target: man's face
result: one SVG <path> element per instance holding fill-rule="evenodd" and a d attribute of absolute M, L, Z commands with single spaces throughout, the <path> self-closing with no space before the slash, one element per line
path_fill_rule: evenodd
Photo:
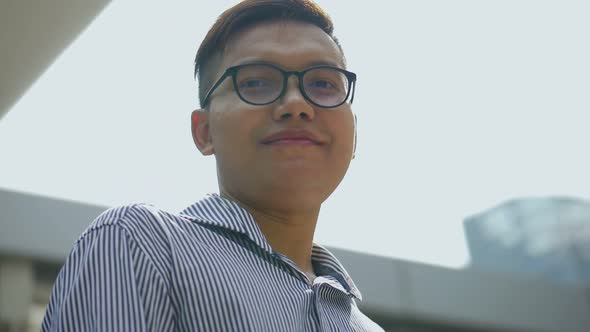
<path fill-rule="evenodd" d="M 250 105 L 241 100 L 234 89 L 231 78 L 227 79 L 213 94 L 209 106 L 209 112 L 199 113 L 200 130 L 196 130 L 196 118 L 193 116 L 193 134 L 198 146 L 204 154 L 215 153 L 221 194 L 226 194 L 246 204 L 284 212 L 316 209 L 334 191 L 346 172 L 353 152 L 354 119 L 348 102 L 336 108 L 328 109 L 317 107 L 309 103 L 300 93 L 297 76 L 291 76 L 284 96 L 271 104 L 262 106 Z M 300 71 L 322 62 L 343 68 L 342 55 L 333 40 L 319 28 L 311 24 L 291 21 L 278 21 L 256 25 L 235 35 L 228 44 L 215 78 L 219 77 L 228 67 L 253 62 L 264 62 L 273 64 L 285 70 Z M 303 130 L 315 137 L 315 142 L 292 140 L 283 140 L 268 142 L 269 135 L 280 133 L 296 133 Z"/>

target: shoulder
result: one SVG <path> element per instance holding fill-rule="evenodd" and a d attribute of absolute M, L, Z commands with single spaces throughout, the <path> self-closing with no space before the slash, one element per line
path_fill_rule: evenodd
<path fill-rule="evenodd" d="M 130 204 L 107 209 L 96 218 L 79 237 L 70 252 L 68 260 L 76 264 L 87 259 L 81 257 L 100 257 L 99 261 L 116 259 L 112 255 L 129 260 L 144 267 L 128 266 L 128 268 L 144 269 L 148 265 L 156 271 L 158 275 L 165 276 L 170 267 L 168 259 L 171 255 L 180 233 L 178 229 L 185 227 L 188 222 L 180 216 L 162 210 L 147 204 Z M 103 257 L 106 253 L 110 253 L 107 257 Z"/>
<path fill-rule="evenodd" d="M 168 293 L 170 269 L 168 240 L 160 235 L 162 227 L 156 227 L 156 220 L 165 220 L 165 213 L 151 206 L 143 204 L 130 204 L 109 209 L 100 214 L 81 235 L 70 252 L 56 280 L 44 320 L 44 330 L 56 330 L 66 326 L 70 330 L 88 330 L 92 326 L 94 330 L 105 330 L 105 324 L 132 319 L 134 323 L 143 323 L 140 319 L 148 319 L 146 323 L 152 323 L 153 319 L 144 315 L 144 309 L 148 313 L 158 310 L 154 316 L 171 315 Z M 146 330 L 145 326 L 133 329 L 127 328 L 123 330 Z M 106 306 L 112 310 L 94 310 Z M 163 328 L 149 328 L 149 330 L 163 330 Z M 169 317 L 165 322 L 170 322 Z"/>
<path fill-rule="evenodd" d="M 140 203 L 119 206 L 107 209 L 96 218 L 79 237 L 78 241 L 102 232 L 106 229 L 115 229 L 119 232 L 123 232 L 127 237 L 136 242 L 166 242 L 166 239 L 171 235 L 171 230 L 179 227 L 187 221 L 182 216 L 170 213 L 148 204 Z"/>

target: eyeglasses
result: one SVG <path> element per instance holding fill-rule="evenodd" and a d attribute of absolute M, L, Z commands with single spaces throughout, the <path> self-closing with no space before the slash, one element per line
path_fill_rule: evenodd
<path fill-rule="evenodd" d="M 288 80 L 291 75 L 297 76 L 299 81 L 299 88 L 303 97 L 313 105 L 324 108 L 335 108 L 346 102 L 350 95 L 350 104 L 353 100 L 356 81 L 356 74 L 337 67 L 325 65 L 311 67 L 302 71 L 286 71 L 276 66 L 269 64 L 244 64 L 228 68 L 207 93 L 203 103 L 206 107 L 213 92 L 228 77 L 232 78 L 234 89 L 242 101 L 252 105 L 268 105 L 283 97 L 286 92 Z"/>

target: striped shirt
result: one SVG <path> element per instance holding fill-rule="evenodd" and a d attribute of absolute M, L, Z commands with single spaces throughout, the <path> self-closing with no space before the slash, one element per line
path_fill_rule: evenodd
<path fill-rule="evenodd" d="M 142 203 L 109 209 L 100 215 L 78 239 L 56 280 L 42 325 L 42 331 L 356 331 L 384 331 L 358 310 L 356 300 L 361 300 L 361 294 L 338 260 L 324 247 L 314 243 L 312 253 L 312 265 L 317 276 L 312 282 L 293 261 L 272 249 L 251 215 L 237 204 L 217 195 L 211 195 L 177 214 L 168 213 Z"/>

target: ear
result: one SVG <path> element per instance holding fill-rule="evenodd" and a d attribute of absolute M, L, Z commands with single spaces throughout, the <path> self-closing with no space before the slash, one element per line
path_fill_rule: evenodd
<path fill-rule="evenodd" d="M 354 130 L 353 146 L 352 159 L 356 158 L 355 157 L 356 148 L 357 142 L 357 118 L 356 114 L 353 114 L 354 118 L 353 126 Z"/>
<path fill-rule="evenodd" d="M 193 140 L 196 146 L 200 151 L 204 155 L 210 155 L 214 154 L 214 150 L 210 133 L 209 119 L 210 113 L 202 109 L 198 109 L 193 111 L 191 115 L 191 129 Z"/>

